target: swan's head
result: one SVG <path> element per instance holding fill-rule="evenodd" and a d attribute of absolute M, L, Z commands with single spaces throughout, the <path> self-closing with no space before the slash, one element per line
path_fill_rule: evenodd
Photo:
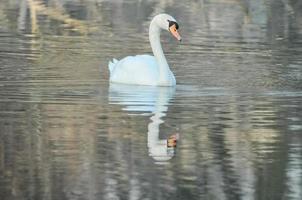
<path fill-rule="evenodd" d="M 178 32 L 179 26 L 176 20 L 171 16 L 167 14 L 159 14 L 153 19 L 156 19 L 158 26 L 163 29 L 168 31 L 179 41 L 181 41 L 181 37 L 179 33 Z"/>

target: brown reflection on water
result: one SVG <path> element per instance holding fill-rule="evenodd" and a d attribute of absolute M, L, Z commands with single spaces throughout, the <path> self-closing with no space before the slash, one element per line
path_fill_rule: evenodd
<path fill-rule="evenodd" d="M 78 109 L 90 110 L 85 106 L 52 105 L 34 104 L 17 105 L 15 104 L 8 104 L 8 108 L 14 108 L 10 112 L 14 120 L 2 121 L 3 134 L 1 139 L 2 143 L 2 162 L 3 176 L 2 183 L 5 187 L 1 189 L 6 199 L 28 197 L 40 199 L 41 198 L 50 198 L 63 195 L 58 190 L 62 192 L 60 188 L 68 187 L 68 183 L 78 182 L 75 179 L 82 174 L 86 159 L 91 159 L 91 152 L 94 145 L 93 138 L 95 135 L 89 130 L 94 129 L 94 125 L 90 123 L 83 127 L 83 123 L 87 123 L 88 118 L 79 115 Z M 90 121 L 95 117 L 91 116 Z M 76 119 L 73 115 L 77 115 Z"/>

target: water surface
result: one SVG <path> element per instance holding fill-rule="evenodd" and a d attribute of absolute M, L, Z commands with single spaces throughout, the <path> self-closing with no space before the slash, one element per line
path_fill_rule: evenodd
<path fill-rule="evenodd" d="M 300 200 L 302 196 L 302 133 L 302 5 L 300 1 L 263 0 L 243 1 L 161 1 L 157 0 L 143 1 L 132 0 L 124 1 L 89 0 L 85 1 L 57 0 L 5 0 L 0 2 L 0 195 L 2 200 L 27 199 L 49 199 L 53 200 L 74 199 L 180 199 L 264 199 L 287 199 Z M 162 34 L 162 41 L 169 64 L 177 79 L 177 86 L 173 88 L 163 88 L 109 84 L 107 64 L 113 58 L 121 58 L 128 55 L 152 53 L 148 42 L 148 25 L 153 16 L 161 12 L 170 13 L 178 20 L 183 41 L 179 44 L 167 32 Z M 172 136 L 177 137 L 177 147 L 167 147 L 167 141 Z"/>

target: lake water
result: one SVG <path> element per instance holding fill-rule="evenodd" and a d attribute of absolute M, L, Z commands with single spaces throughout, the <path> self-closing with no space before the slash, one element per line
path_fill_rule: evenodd
<path fill-rule="evenodd" d="M 221 200 L 249 199 L 273 200 L 283 199 L 302 200 L 302 17 L 302 2 L 297 0 L 255 0 L 251 1 L 201 0 L 147 0 L 116 0 L 1 0 L 0 5 L 0 200 L 85 200 L 162 199 L 195 200 L 206 199 Z M 148 37 L 148 25 L 153 16 L 162 12 L 170 13 L 178 20 L 183 41 L 179 43 L 166 32 L 162 34 L 162 42 L 166 56 L 178 82 L 175 88 L 118 85 L 108 83 L 108 60 L 131 55 L 151 53 Z M 171 137 L 177 138 L 177 145 L 168 146 Z"/>

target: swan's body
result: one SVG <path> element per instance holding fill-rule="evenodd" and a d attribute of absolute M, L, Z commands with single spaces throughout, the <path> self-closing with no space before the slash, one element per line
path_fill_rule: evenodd
<path fill-rule="evenodd" d="M 114 63 L 110 63 L 108 67 L 113 66 L 111 71 L 110 69 L 110 75 L 111 73 L 110 80 L 111 82 L 131 84 L 148 85 L 160 85 L 159 82 L 160 73 L 159 66 L 155 57 L 148 55 L 139 55 L 135 56 L 128 56 Z M 162 85 L 171 85 L 175 85 L 176 82 L 173 73 L 169 70 L 165 78 L 165 84 L 162 81 Z"/>
<path fill-rule="evenodd" d="M 151 22 L 149 29 L 149 38 L 152 49 L 154 56 L 146 55 L 129 56 L 124 58 L 120 60 L 113 59 L 113 61 L 109 62 L 110 82 L 128 84 L 148 85 L 159 86 L 174 86 L 176 83 L 175 77 L 171 71 L 168 64 L 163 52 L 160 42 L 160 33 L 161 29 L 165 29 L 170 31 L 178 40 L 181 40 L 180 36 L 179 36 L 177 31 L 178 25 L 175 19 L 169 15 L 165 14 L 162 14 L 155 16 Z"/>

